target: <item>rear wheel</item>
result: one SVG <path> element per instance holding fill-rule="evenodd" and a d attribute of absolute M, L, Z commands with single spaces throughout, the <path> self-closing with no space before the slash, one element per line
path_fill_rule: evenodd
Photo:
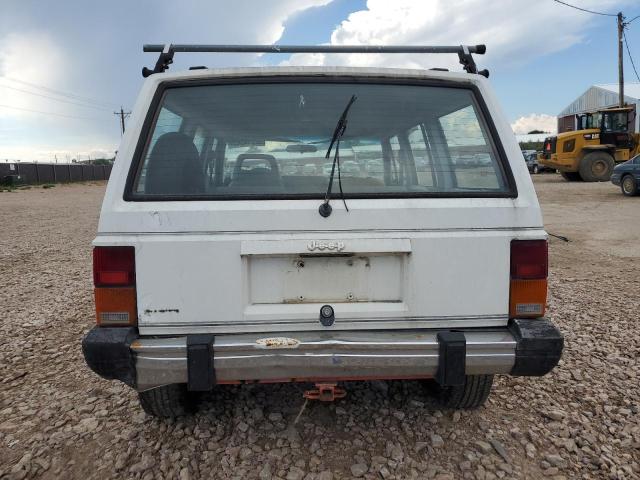
<path fill-rule="evenodd" d="M 561 176 L 567 181 L 572 182 L 582 181 L 582 177 L 581 179 L 579 172 L 560 172 Z"/>
<path fill-rule="evenodd" d="M 603 181 L 609 181 L 615 165 L 613 157 L 605 152 L 591 152 L 584 156 L 584 158 L 580 161 L 579 170 L 580 175 L 584 181 L 590 182 Z"/>
<path fill-rule="evenodd" d="M 539 169 L 538 165 L 534 165 L 533 168 L 532 174 L 533 172 L 533 174 L 537 174 L 539 173 Z"/>
<path fill-rule="evenodd" d="M 620 184 L 622 193 L 627 196 L 635 196 L 638 192 L 637 187 L 637 183 L 635 179 L 632 175 L 628 174 L 623 177 Z"/>
<path fill-rule="evenodd" d="M 139 400 L 143 409 L 147 414 L 158 417 L 171 418 L 185 415 L 195 412 L 196 402 L 194 393 L 188 391 L 186 384 L 171 384 L 140 392 L 139 393 Z"/>
<path fill-rule="evenodd" d="M 442 407 L 454 409 L 467 409 L 480 407 L 485 403 L 490 393 L 493 381 L 493 375 L 467 375 L 463 385 L 459 386 L 451 386 L 443 387 L 439 385 L 434 381 L 430 381 L 428 385 L 431 392 Z"/>

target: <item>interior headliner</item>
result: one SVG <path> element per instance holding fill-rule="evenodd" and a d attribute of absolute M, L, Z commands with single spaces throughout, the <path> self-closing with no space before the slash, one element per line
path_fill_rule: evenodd
<path fill-rule="evenodd" d="M 287 135 L 305 137 L 323 135 L 330 136 L 340 115 L 353 93 L 359 98 L 349 113 L 349 126 L 343 138 L 358 137 L 370 137 L 379 138 L 389 136 L 389 124 L 399 131 L 423 122 L 428 118 L 437 118 L 463 108 L 473 102 L 471 90 L 450 87 L 386 84 L 331 82 L 298 83 L 294 78 L 290 82 L 274 82 L 243 84 L 204 85 L 170 88 L 165 93 L 164 106 L 180 116 L 188 116 L 193 123 L 207 125 L 220 137 L 230 139 L 242 132 L 246 132 L 255 138 L 269 139 L 283 136 L 282 124 L 273 119 L 287 119 Z M 381 120 L 372 122 L 373 118 Z"/>

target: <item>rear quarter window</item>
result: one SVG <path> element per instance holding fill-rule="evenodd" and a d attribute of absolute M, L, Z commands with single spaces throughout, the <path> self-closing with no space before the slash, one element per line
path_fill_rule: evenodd
<path fill-rule="evenodd" d="M 444 116 L 439 119 L 443 131 L 447 149 L 452 157 L 452 165 L 454 169 L 456 185 L 461 189 L 481 189 L 494 190 L 500 188 L 500 178 L 496 173 L 495 159 L 492 153 L 492 148 L 489 140 L 479 121 L 478 112 L 470 105 Z"/>

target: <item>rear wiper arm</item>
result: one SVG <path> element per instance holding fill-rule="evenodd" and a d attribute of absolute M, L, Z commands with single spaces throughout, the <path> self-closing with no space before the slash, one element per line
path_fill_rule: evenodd
<path fill-rule="evenodd" d="M 353 94 L 339 119 L 330 142 L 325 158 L 329 160 L 334 143 L 336 147 L 329 182 L 324 202 L 320 205 L 319 210 L 320 216 L 327 217 L 332 213 L 332 208 L 330 204 L 330 199 L 334 175 L 337 164 L 338 175 L 338 179 L 341 197 L 347 212 L 349 211 L 346 202 L 342 188 L 341 180 L 339 156 L 339 150 L 340 140 L 346 130 L 347 124 L 347 116 L 352 104 L 356 101 L 357 96 Z"/>

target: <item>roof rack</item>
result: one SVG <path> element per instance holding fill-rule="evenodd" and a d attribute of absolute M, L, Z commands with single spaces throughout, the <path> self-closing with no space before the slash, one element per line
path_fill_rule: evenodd
<path fill-rule="evenodd" d="M 186 44 L 146 44 L 142 47 L 144 52 L 160 52 L 159 57 L 154 68 L 150 69 L 143 67 L 142 74 L 145 78 L 156 73 L 161 73 L 168 69 L 176 52 L 205 53 L 334 53 L 410 53 L 433 54 L 457 54 L 464 70 L 469 73 L 482 75 L 488 78 L 489 73 L 486 69 L 478 71 L 472 54 L 484 54 L 486 50 L 486 45 L 456 46 L 378 46 L 370 45 L 366 46 L 350 45 L 312 45 L 308 46 L 298 45 L 208 45 Z"/>

